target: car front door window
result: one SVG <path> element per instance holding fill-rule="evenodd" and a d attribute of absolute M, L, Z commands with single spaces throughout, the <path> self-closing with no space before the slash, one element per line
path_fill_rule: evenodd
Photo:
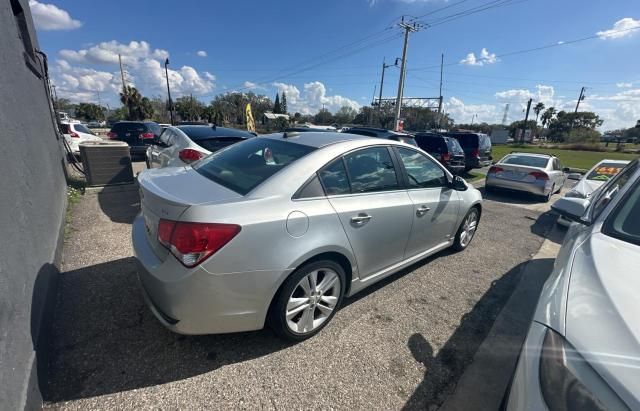
<path fill-rule="evenodd" d="M 443 169 L 434 162 L 422 154 L 416 151 L 402 148 L 398 148 L 398 152 L 407 174 L 409 188 L 425 188 L 442 187 L 447 184 L 446 174 Z"/>
<path fill-rule="evenodd" d="M 391 190 L 399 188 L 398 178 L 389 152 L 386 147 L 373 147 L 360 150 L 345 156 L 345 160 L 352 191 L 354 193 L 359 193 L 385 191 Z"/>

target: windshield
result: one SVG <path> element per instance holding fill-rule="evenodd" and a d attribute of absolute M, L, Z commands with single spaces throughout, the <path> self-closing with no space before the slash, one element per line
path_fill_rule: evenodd
<path fill-rule="evenodd" d="M 606 181 L 620 172 L 624 168 L 625 164 L 615 163 L 602 163 L 595 168 L 586 176 L 587 180 Z"/>
<path fill-rule="evenodd" d="M 617 196 L 620 191 L 629 181 L 638 168 L 639 162 L 636 160 L 627 166 L 618 174 L 597 191 L 597 196 L 593 199 L 592 206 L 590 209 L 590 220 L 594 221 L 609 203 Z"/>
<path fill-rule="evenodd" d="M 193 167 L 197 172 L 215 182 L 241 194 L 245 195 L 264 181 L 296 160 L 315 150 L 313 147 L 267 138 L 254 138 L 237 144 L 204 159 Z"/>
<path fill-rule="evenodd" d="M 524 166 L 540 168 L 545 168 L 549 160 L 549 157 L 542 157 L 526 155 L 510 155 L 501 161 L 502 164 L 507 164 Z"/>
<path fill-rule="evenodd" d="M 605 224 L 604 230 L 605 234 L 611 235 L 620 239 L 640 245 L 640 212 L 640 183 L 637 183 L 618 207 L 614 211 Z"/>

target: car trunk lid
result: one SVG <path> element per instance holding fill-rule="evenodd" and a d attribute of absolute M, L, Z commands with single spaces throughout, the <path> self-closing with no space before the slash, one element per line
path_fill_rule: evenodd
<path fill-rule="evenodd" d="M 157 235 L 158 225 L 161 219 L 179 221 L 183 213 L 191 206 L 208 203 L 216 203 L 235 200 L 243 196 L 222 186 L 202 176 L 189 167 L 170 167 L 166 168 L 148 170 L 141 173 L 138 178 L 140 189 L 141 212 L 144 219 L 149 242 L 156 255 L 163 261 L 168 254 L 168 250 L 158 242 Z"/>
<path fill-rule="evenodd" d="M 543 169 L 535 167 L 524 166 L 508 164 L 498 163 L 489 170 L 490 174 L 495 174 L 495 177 L 505 179 L 519 181 L 532 182 L 536 180 L 536 176 L 531 173 L 547 174 Z"/>

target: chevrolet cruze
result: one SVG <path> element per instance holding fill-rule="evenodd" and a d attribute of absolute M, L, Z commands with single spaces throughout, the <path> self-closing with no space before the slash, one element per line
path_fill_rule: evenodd
<path fill-rule="evenodd" d="M 224 149 L 186 167 L 173 167 L 143 171 L 139 177 L 141 212 L 134 222 L 132 232 L 134 251 L 139 263 L 139 278 L 147 303 L 160 322 L 173 331 L 186 334 L 224 333 L 261 329 L 267 322 L 281 337 L 299 341 L 314 335 L 329 323 L 343 299 L 419 260 L 446 248 L 465 249 L 474 237 L 482 211 L 480 192 L 453 175 L 425 152 L 404 143 L 341 133 L 310 133 L 282 133 L 250 139 Z"/>

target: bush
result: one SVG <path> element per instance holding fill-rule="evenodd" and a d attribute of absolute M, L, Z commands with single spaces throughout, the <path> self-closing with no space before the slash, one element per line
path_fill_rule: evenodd
<path fill-rule="evenodd" d="M 600 140 L 601 136 L 599 132 L 595 130 L 586 128 L 577 128 L 570 131 L 567 135 L 565 142 L 572 144 L 576 144 L 577 143 L 581 144 L 594 145 L 599 145 Z"/>

